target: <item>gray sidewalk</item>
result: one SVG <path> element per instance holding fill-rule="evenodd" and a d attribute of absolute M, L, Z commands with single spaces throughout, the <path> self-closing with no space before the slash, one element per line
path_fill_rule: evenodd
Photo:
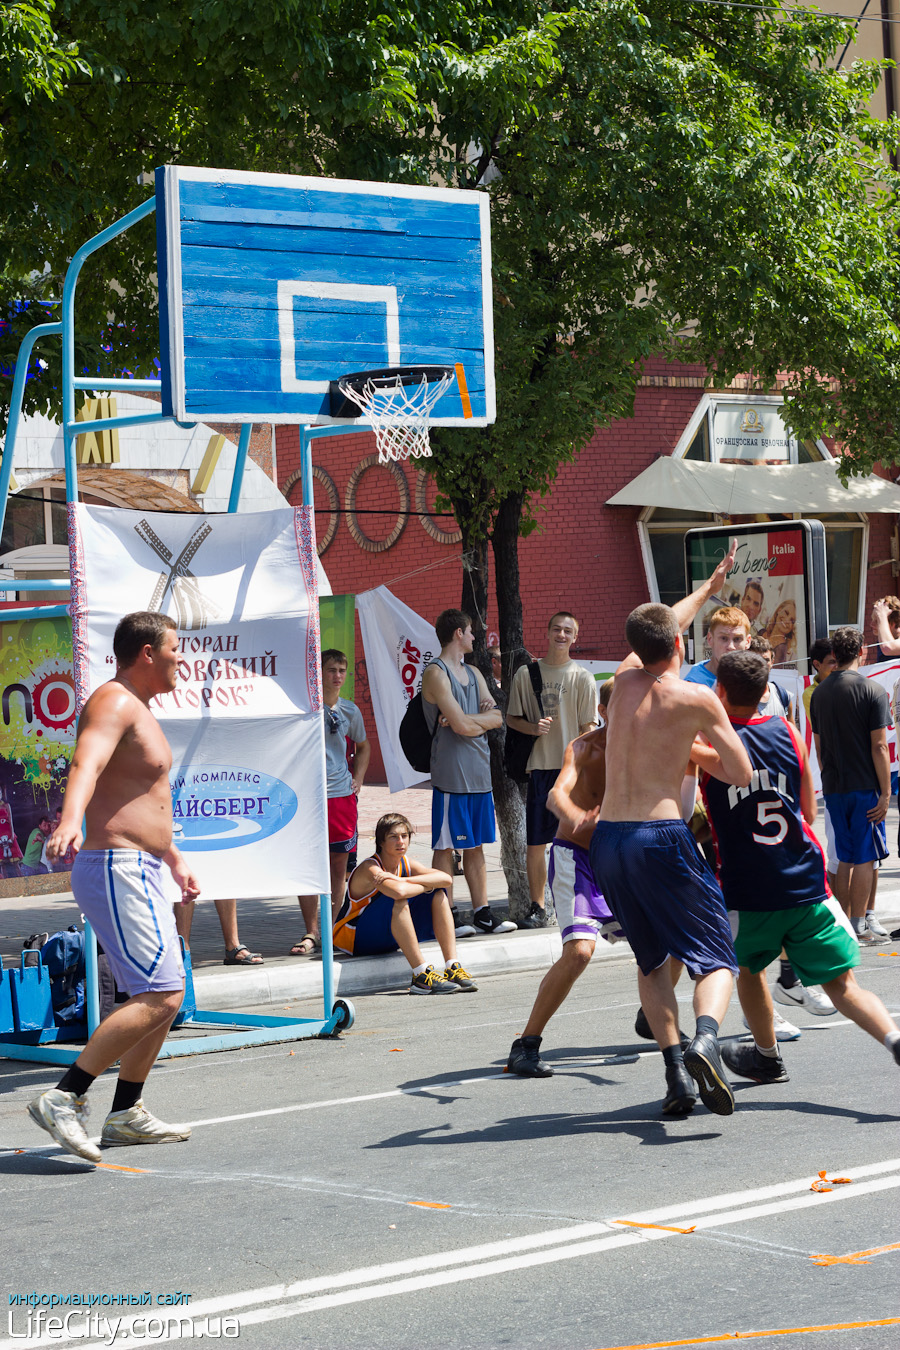
<path fill-rule="evenodd" d="M 217 913 L 211 899 L 197 902 L 193 924 L 191 952 L 198 1007 L 218 1011 L 263 1004 L 283 1004 L 287 999 L 310 998 L 322 993 L 321 957 L 290 957 L 290 948 L 304 933 L 296 896 L 239 901 L 238 912 L 241 940 L 264 957 L 264 965 L 255 967 L 223 967 L 224 948 Z M 475 976 L 547 968 L 561 953 L 559 930 L 555 928 L 465 939 L 459 943 L 460 961 Z M 7 967 L 18 957 L 24 941 L 34 932 L 54 932 L 80 919 L 71 892 L 61 894 L 0 900 L 0 952 Z M 360 859 L 374 851 L 374 822 L 387 811 L 399 811 L 409 818 L 416 832 L 411 852 L 428 866 L 430 862 L 430 789 L 414 789 L 391 796 L 386 787 L 366 787 L 360 799 Z M 399 953 L 383 957 L 335 958 L 335 988 L 345 997 L 403 987 L 409 982 L 409 968 Z M 882 869 L 876 911 L 890 930 L 900 925 L 900 861 L 892 854 Z M 489 899 L 496 914 L 508 915 L 508 890 L 501 866 L 499 842 L 486 848 Z M 632 960 L 630 949 L 624 942 L 613 946 L 600 942 L 595 959 Z M 464 878 L 455 880 L 455 902 L 462 915 L 472 914 Z M 898 807 L 892 803 L 887 823 L 889 847 L 896 848 Z M 436 943 L 423 945 L 426 959 L 440 958 Z M 821 811 L 815 832 L 824 843 Z"/>

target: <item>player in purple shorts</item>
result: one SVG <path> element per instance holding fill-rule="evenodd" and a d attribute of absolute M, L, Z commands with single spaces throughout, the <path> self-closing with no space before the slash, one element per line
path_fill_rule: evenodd
<path fill-rule="evenodd" d="M 624 936 L 594 880 L 588 849 L 597 813 L 605 788 L 605 754 L 606 732 L 604 710 L 613 683 L 609 680 L 600 690 L 600 726 L 572 740 L 567 748 L 560 773 L 548 798 L 548 806 L 561 820 L 550 848 L 549 883 L 563 942 L 563 953 L 544 977 L 523 1034 L 512 1043 L 506 1070 L 519 1076 L 548 1077 L 553 1071 L 539 1053 L 543 1030 L 552 1015 L 557 1011 L 592 958 L 598 936 L 614 942 Z"/>
<path fill-rule="evenodd" d="M 625 633 L 633 652 L 619 668 L 609 706 L 606 757 L 607 786 L 590 850 L 594 873 L 633 950 L 639 968 L 638 981 L 642 1006 L 664 1057 L 667 1086 L 664 1113 L 681 1115 L 692 1109 L 695 1098 L 692 1078 L 703 1103 L 716 1114 L 731 1115 L 735 1101 L 721 1062 L 717 1034 L 731 994 L 737 966 L 726 912 L 716 882 L 682 818 L 681 791 L 695 737 L 702 736 L 718 751 L 727 781 L 740 786 L 749 785 L 752 765 L 712 690 L 679 678 L 684 649 L 681 633 L 713 587 L 722 585 L 733 564 L 736 540 L 709 582 L 675 608 L 654 604 L 641 605 L 628 616 Z M 677 1004 L 671 980 L 669 956 L 682 961 L 694 979 L 695 1035 L 685 1050 L 681 1048 Z"/>

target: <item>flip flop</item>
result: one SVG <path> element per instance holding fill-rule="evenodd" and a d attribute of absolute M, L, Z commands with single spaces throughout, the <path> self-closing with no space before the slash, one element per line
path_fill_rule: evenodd
<path fill-rule="evenodd" d="M 291 956 L 307 956 L 311 955 L 321 947 L 320 940 L 310 933 L 306 933 L 300 941 L 294 944 L 290 950 Z"/>
<path fill-rule="evenodd" d="M 222 964 L 229 965 L 247 965 L 258 966 L 264 964 L 260 954 L 251 952 L 244 944 L 228 950 Z"/>

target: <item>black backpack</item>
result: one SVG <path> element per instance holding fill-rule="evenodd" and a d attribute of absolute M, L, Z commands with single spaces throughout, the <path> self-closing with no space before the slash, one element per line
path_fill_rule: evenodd
<path fill-rule="evenodd" d="M 504 748 L 504 767 L 507 777 L 520 784 L 525 784 L 527 780 L 526 765 L 536 738 L 530 734 L 521 732 L 507 725 Z M 528 669 L 541 718 L 544 714 L 541 696 L 543 685 L 539 662 L 533 659 L 528 664 Z"/>
<path fill-rule="evenodd" d="M 402 752 L 413 770 L 426 775 L 430 774 L 431 760 L 431 750 L 434 733 L 428 729 L 421 690 L 410 701 L 402 718 L 399 729 L 399 739 Z"/>

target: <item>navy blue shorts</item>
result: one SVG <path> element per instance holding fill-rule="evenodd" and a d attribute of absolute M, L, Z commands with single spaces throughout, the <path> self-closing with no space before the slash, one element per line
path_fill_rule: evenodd
<path fill-rule="evenodd" d="M 834 834 L 835 846 L 838 861 L 850 865 L 879 861 L 888 857 L 885 823 L 873 824 L 867 817 L 867 811 L 878 804 L 879 794 L 874 790 L 834 794 L 826 794 L 824 799 Z"/>
<path fill-rule="evenodd" d="M 531 770 L 528 776 L 526 804 L 526 841 L 528 845 L 546 845 L 553 842 L 559 826 L 559 819 L 547 809 L 547 799 L 559 773 L 557 769 Z"/>
<path fill-rule="evenodd" d="M 614 916 L 619 920 L 642 972 L 646 975 L 662 965 L 670 955 L 682 961 L 693 977 L 724 968 L 738 974 L 730 924 L 721 891 L 686 825 L 680 819 L 643 822 L 599 822 L 591 839 L 590 855 L 595 878 Z"/>
<path fill-rule="evenodd" d="M 353 956 L 365 956 L 389 953 L 398 950 L 398 944 L 391 931 L 393 900 L 379 893 L 356 918 Z M 433 941 L 432 903 L 435 892 L 426 892 L 411 899 L 408 903 L 417 938 L 421 941 Z"/>

